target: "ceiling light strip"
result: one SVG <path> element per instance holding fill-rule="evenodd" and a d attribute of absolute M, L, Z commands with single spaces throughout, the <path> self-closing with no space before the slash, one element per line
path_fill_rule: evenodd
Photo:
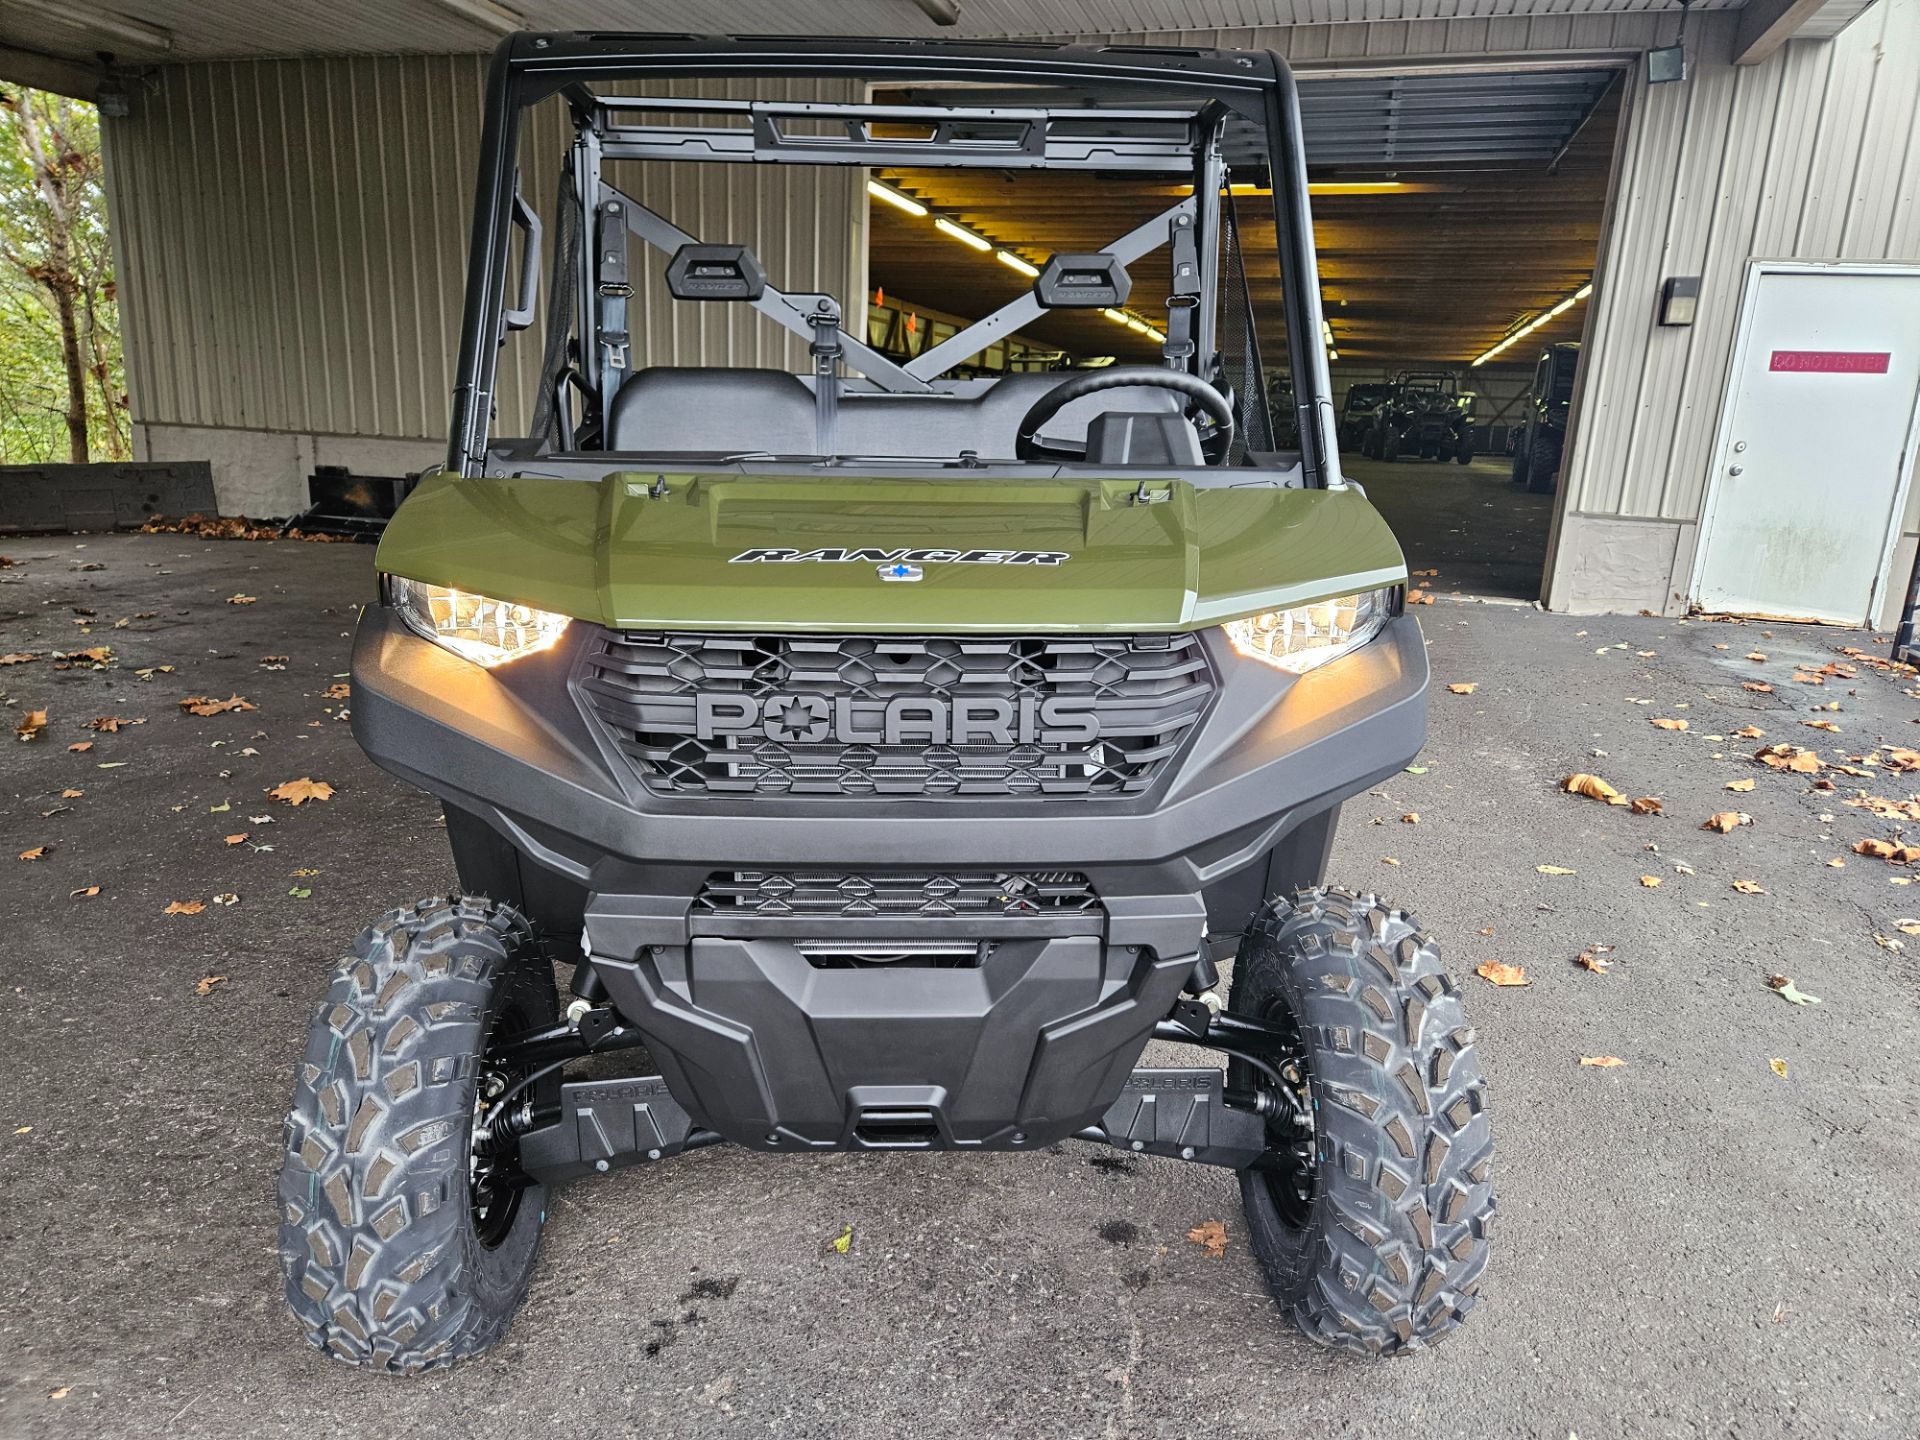
<path fill-rule="evenodd" d="M 1515 329 L 1471 362 L 1471 367 L 1477 367 L 1496 357 L 1518 341 L 1549 323 L 1591 296 L 1594 285 L 1589 281 L 1576 291 L 1528 322 Z"/>

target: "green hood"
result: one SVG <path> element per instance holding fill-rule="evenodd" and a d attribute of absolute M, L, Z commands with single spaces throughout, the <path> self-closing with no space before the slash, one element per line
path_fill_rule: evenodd
<path fill-rule="evenodd" d="M 1202 488 L 1163 479 L 1143 482 L 1154 503 L 1138 503 L 1139 479 L 834 478 L 615 473 L 595 482 L 548 478 L 468 479 L 438 472 L 423 479 L 387 528 L 376 555 L 379 569 L 621 628 L 883 631 L 1183 631 L 1267 610 L 1404 582 L 1406 561 L 1388 527 L 1357 489 Z M 898 550 L 920 563 L 918 583 L 886 583 L 874 562 Z M 830 557 L 853 549 L 880 552 L 834 562 Z M 777 559 L 820 553 L 827 559 Z"/>

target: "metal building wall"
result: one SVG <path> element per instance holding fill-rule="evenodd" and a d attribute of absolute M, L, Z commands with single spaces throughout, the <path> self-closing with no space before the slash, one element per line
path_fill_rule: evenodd
<path fill-rule="evenodd" d="M 104 125 L 136 438 L 152 458 L 211 454 L 224 507 L 280 515 L 303 503 L 305 474 L 318 462 L 390 474 L 432 463 L 445 447 L 486 65 L 483 55 L 213 62 L 162 68 L 133 98 L 131 114 Z M 628 166 L 611 177 L 696 234 L 751 244 L 783 287 L 840 292 L 861 283 L 860 175 L 845 168 Z M 632 318 L 638 355 L 805 368 L 805 344 L 741 307 L 668 305 L 655 275 L 640 290 Z M 568 129 L 558 100 L 530 113 L 522 147 L 525 193 L 545 213 L 551 210 Z M 539 353 L 539 327 L 511 339 L 502 360 L 499 434 L 521 433 L 530 409 Z M 845 81 L 780 86 L 780 98 L 828 101 L 853 98 Z M 738 83 L 675 86 L 678 93 L 713 97 L 777 93 Z"/>
<path fill-rule="evenodd" d="M 1696 14 L 1688 36 L 1695 71 L 1686 83 L 1649 87 L 1637 62 L 1629 72 L 1614 198 L 1586 339 L 1589 359 L 1548 582 L 1547 603 L 1561 609 L 1683 609 L 1715 433 L 1728 378 L 1741 287 L 1749 258 L 1920 260 L 1920 0 L 1880 0 L 1830 43 L 1792 42 L 1757 67 L 1731 65 L 1737 14 Z M 1113 37 L 1130 42 L 1254 46 L 1281 51 L 1301 70 L 1443 60 L 1463 62 L 1578 54 L 1633 55 L 1673 39 L 1677 19 L 1666 12 L 1164 32 Z M 1673 274 L 1702 276 L 1698 323 L 1665 330 L 1654 322 L 1660 280 Z M 1911 564 L 1920 506 L 1916 491 L 1895 565 L 1896 579 Z"/>

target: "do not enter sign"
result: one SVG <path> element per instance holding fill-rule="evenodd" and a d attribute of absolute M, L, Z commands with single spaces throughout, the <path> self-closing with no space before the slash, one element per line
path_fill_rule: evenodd
<path fill-rule="evenodd" d="M 1890 352 L 1855 352 L 1799 350 L 1775 350 L 1771 352 L 1770 372 L 1787 372 L 1838 374 L 1888 374 L 1891 357 Z"/>

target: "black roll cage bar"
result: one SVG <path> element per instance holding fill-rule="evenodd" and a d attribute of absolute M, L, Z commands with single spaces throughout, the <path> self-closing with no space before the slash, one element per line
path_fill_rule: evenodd
<path fill-rule="evenodd" d="M 1203 111 L 1248 122 L 1266 138 L 1304 482 L 1313 487 L 1341 486 L 1311 223 L 1297 88 L 1286 62 L 1272 53 L 1007 43 L 520 33 L 496 47 L 489 72 L 447 468 L 468 477 L 482 475 L 504 324 L 527 322 L 525 293 L 507 297 L 511 232 L 518 225 L 537 254 L 538 222 L 518 191 L 517 151 L 522 111 L 553 95 L 564 95 L 576 119 L 576 145 L 594 148 L 595 196 L 581 194 L 583 227 L 595 217 L 599 158 L 676 158 L 714 161 L 1043 168 L 1192 173 L 1198 151 L 1218 165 L 1219 145 L 1197 146 L 1191 129 Z M 595 95 L 589 81 L 784 77 L 917 83 L 1055 85 L 1106 98 L 1189 102 L 1189 108 L 1068 110 L 1026 107 L 862 106 Z M 1034 317 L 1031 299 L 1016 300 L 964 332 L 971 346 L 990 325 L 986 343 Z M 634 126 L 621 118 L 651 112 L 743 118 L 746 126 Z M 1220 187 L 1195 173 L 1199 229 L 1216 236 Z M 876 136 L 875 122 L 922 126 L 924 136 Z M 935 351 L 898 370 L 924 385 Z M 815 297 L 783 296 L 769 287 L 766 300 L 775 307 Z M 1199 309 L 1209 325 L 1216 307 L 1210 288 Z"/>

